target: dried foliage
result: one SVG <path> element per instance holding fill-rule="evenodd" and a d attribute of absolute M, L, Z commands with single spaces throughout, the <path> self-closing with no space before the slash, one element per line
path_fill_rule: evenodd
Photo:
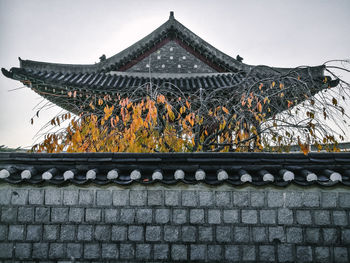
<path fill-rule="evenodd" d="M 60 152 L 64 150 L 70 152 L 169 152 L 222 151 L 287 151 L 291 145 L 298 144 L 303 152 L 307 153 L 311 144 L 322 150 L 322 145 L 327 144 L 337 145 L 338 141 L 344 140 L 345 130 L 349 117 L 343 102 L 349 99 L 350 84 L 341 77 L 339 73 L 349 74 L 349 61 L 342 60 L 325 62 L 324 69 L 330 77 L 315 78 L 314 68 L 302 67 L 282 72 L 263 66 L 254 67 L 237 83 L 235 76 L 243 76 L 241 71 L 232 76 L 232 84 L 216 89 L 199 89 L 191 94 L 185 93 L 169 82 L 159 86 L 152 83 L 152 78 L 147 84 L 137 87 L 127 87 L 114 96 L 108 95 L 84 94 L 79 97 L 79 92 L 73 89 L 63 96 L 64 103 L 69 103 L 72 109 L 78 105 L 84 105 L 79 118 L 69 119 L 71 114 L 65 113 L 53 118 L 50 125 L 59 126 L 61 122 L 70 119 L 70 124 L 63 130 L 46 134 L 43 142 L 33 146 L 32 151 Z M 330 126 L 328 120 L 333 120 L 338 127 Z"/>

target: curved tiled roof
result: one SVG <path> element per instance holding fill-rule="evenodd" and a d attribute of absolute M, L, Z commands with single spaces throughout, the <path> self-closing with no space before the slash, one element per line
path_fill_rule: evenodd
<path fill-rule="evenodd" d="M 137 182 L 141 184 L 147 184 L 160 183 L 170 185 L 180 183 L 189 184 L 204 183 L 210 185 L 219 185 L 224 183 L 234 186 L 250 185 L 261 186 L 265 185 L 286 186 L 293 184 L 304 186 L 316 185 L 323 186 L 343 185 L 350 186 L 350 153 L 309 153 L 308 155 L 298 154 L 254 153 L 160 153 L 148 154 L 126 153 L 86 153 L 38 154 L 16 153 L 0 153 L 0 183 L 21 184 L 56 185 L 69 184 L 87 184 L 92 183 L 100 185 L 110 184 L 127 185 Z"/>
<path fill-rule="evenodd" d="M 166 39 L 177 39 L 197 53 L 201 54 L 205 58 L 217 65 L 227 72 L 240 70 L 249 68 L 249 66 L 236 60 L 220 51 L 195 34 L 174 18 L 173 12 L 171 12 L 169 18 L 166 22 L 149 34 L 134 44 L 113 56 L 105 60 L 95 64 L 88 64 L 82 65 L 51 63 L 20 59 L 20 67 L 26 69 L 31 69 L 39 71 L 81 72 L 83 73 L 90 72 L 97 72 L 117 70 L 148 51 L 161 42 Z"/>
<path fill-rule="evenodd" d="M 201 89 L 208 90 L 230 87 L 236 88 L 242 81 L 246 81 L 245 85 L 251 85 L 268 78 L 275 79 L 287 75 L 293 78 L 301 75 L 302 80 L 309 86 L 312 95 L 325 88 L 335 86 L 339 83 L 327 77 L 328 82 L 324 84 L 324 66 L 296 68 L 273 68 L 265 66 L 250 66 L 236 60 L 218 50 L 189 30 L 175 19 L 172 12 L 169 20 L 147 36 L 123 51 L 107 59 L 96 64 L 86 65 L 74 65 L 40 62 L 20 59 L 20 67 L 7 70 L 2 67 L 2 72 L 6 77 L 21 81 L 27 86 L 54 103 L 74 113 L 79 114 L 85 106 L 80 104 L 74 109 L 67 96 L 68 91 L 77 91 L 83 99 L 84 93 L 93 94 L 115 94 L 123 90 L 141 86 L 151 81 L 158 86 L 166 85 L 175 87 L 186 95 L 193 94 Z M 163 74 L 156 72 L 149 74 L 142 72 L 133 73 L 124 71 L 150 52 L 154 52 L 157 47 L 172 39 L 186 48 L 201 60 L 216 69 L 219 73 L 207 73 L 203 74 L 193 73 L 176 74 L 172 73 Z M 224 95 L 232 96 L 241 95 L 229 93 Z M 79 103 L 74 101 L 74 105 Z"/>

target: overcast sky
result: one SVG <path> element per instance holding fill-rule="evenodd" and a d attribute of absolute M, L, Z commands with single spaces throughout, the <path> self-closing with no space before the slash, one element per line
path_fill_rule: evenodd
<path fill-rule="evenodd" d="M 294 67 L 302 65 L 319 65 L 330 59 L 350 59 L 350 0 L 344 0 L 307 0 L 280 1 L 260 0 L 255 1 L 243 0 L 239 1 L 227 0 L 214 1 L 202 0 L 191 1 L 185 0 L 169 1 L 163 0 L 143 1 L 115 1 L 101 0 L 97 1 L 77 0 L 73 1 L 67 0 L 0 0 L 0 66 L 8 69 L 19 66 L 18 58 L 50 62 L 81 64 L 90 64 L 98 61 L 102 53 L 109 57 L 123 50 L 155 29 L 168 19 L 170 11 L 174 11 L 176 19 L 202 38 L 223 52 L 233 57 L 238 54 L 244 58 L 244 62 L 252 65 L 261 64 L 280 67 Z M 1 73 L 0 80 L 0 144 L 12 147 L 24 147 L 33 145 L 33 136 L 59 109 L 55 108 L 43 114 L 31 125 L 30 120 L 36 113 L 32 108 L 41 100 L 39 96 L 27 88 L 9 92 L 9 90 L 21 87 L 21 83 L 5 78 Z M 346 112 L 350 112 L 348 104 Z"/>

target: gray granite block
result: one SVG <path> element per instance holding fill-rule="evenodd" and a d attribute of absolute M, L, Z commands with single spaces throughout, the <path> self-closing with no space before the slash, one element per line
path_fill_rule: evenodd
<path fill-rule="evenodd" d="M 161 239 L 161 227 L 159 226 L 146 226 L 146 234 L 145 236 L 147 241 L 160 241 Z"/>
<path fill-rule="evenodd" d="M 174 242 L 179 241 L 180 237 L 180 227 L 178 226 L 164 226 L 164 241 L 170 242 Z"/>
<path fill-rule="evenodd" d="M 58 230 L 59 232 L 58 227 L 60 226 L 56 225 L 44 225 L 43 240 L 53 241 L 58 239 Z"/>

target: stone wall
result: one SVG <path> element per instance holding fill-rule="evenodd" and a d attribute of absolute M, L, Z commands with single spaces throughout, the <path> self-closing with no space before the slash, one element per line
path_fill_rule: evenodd
<path fill-rule="evenodd" d="M 350 248 L 350 191 L 339 187 L 334 189 L 291 187 L 284 189 L 256 187 L 247 187 L 239 189 L 227 186 L 211 187 L 202 184 L 190 186 L 179 185 L 168 187 L 159 185 L 147 186 L 134 185 L 127 188 L 115 187 L 99 188 L 95 186 L 83 187 L 68 186 L 64 187 L 17 187 L 1 184 L 0 191 L 1 218 L 0 231 L 0 262 L 160 262 L 256 262 L 349 262 Z"/>

